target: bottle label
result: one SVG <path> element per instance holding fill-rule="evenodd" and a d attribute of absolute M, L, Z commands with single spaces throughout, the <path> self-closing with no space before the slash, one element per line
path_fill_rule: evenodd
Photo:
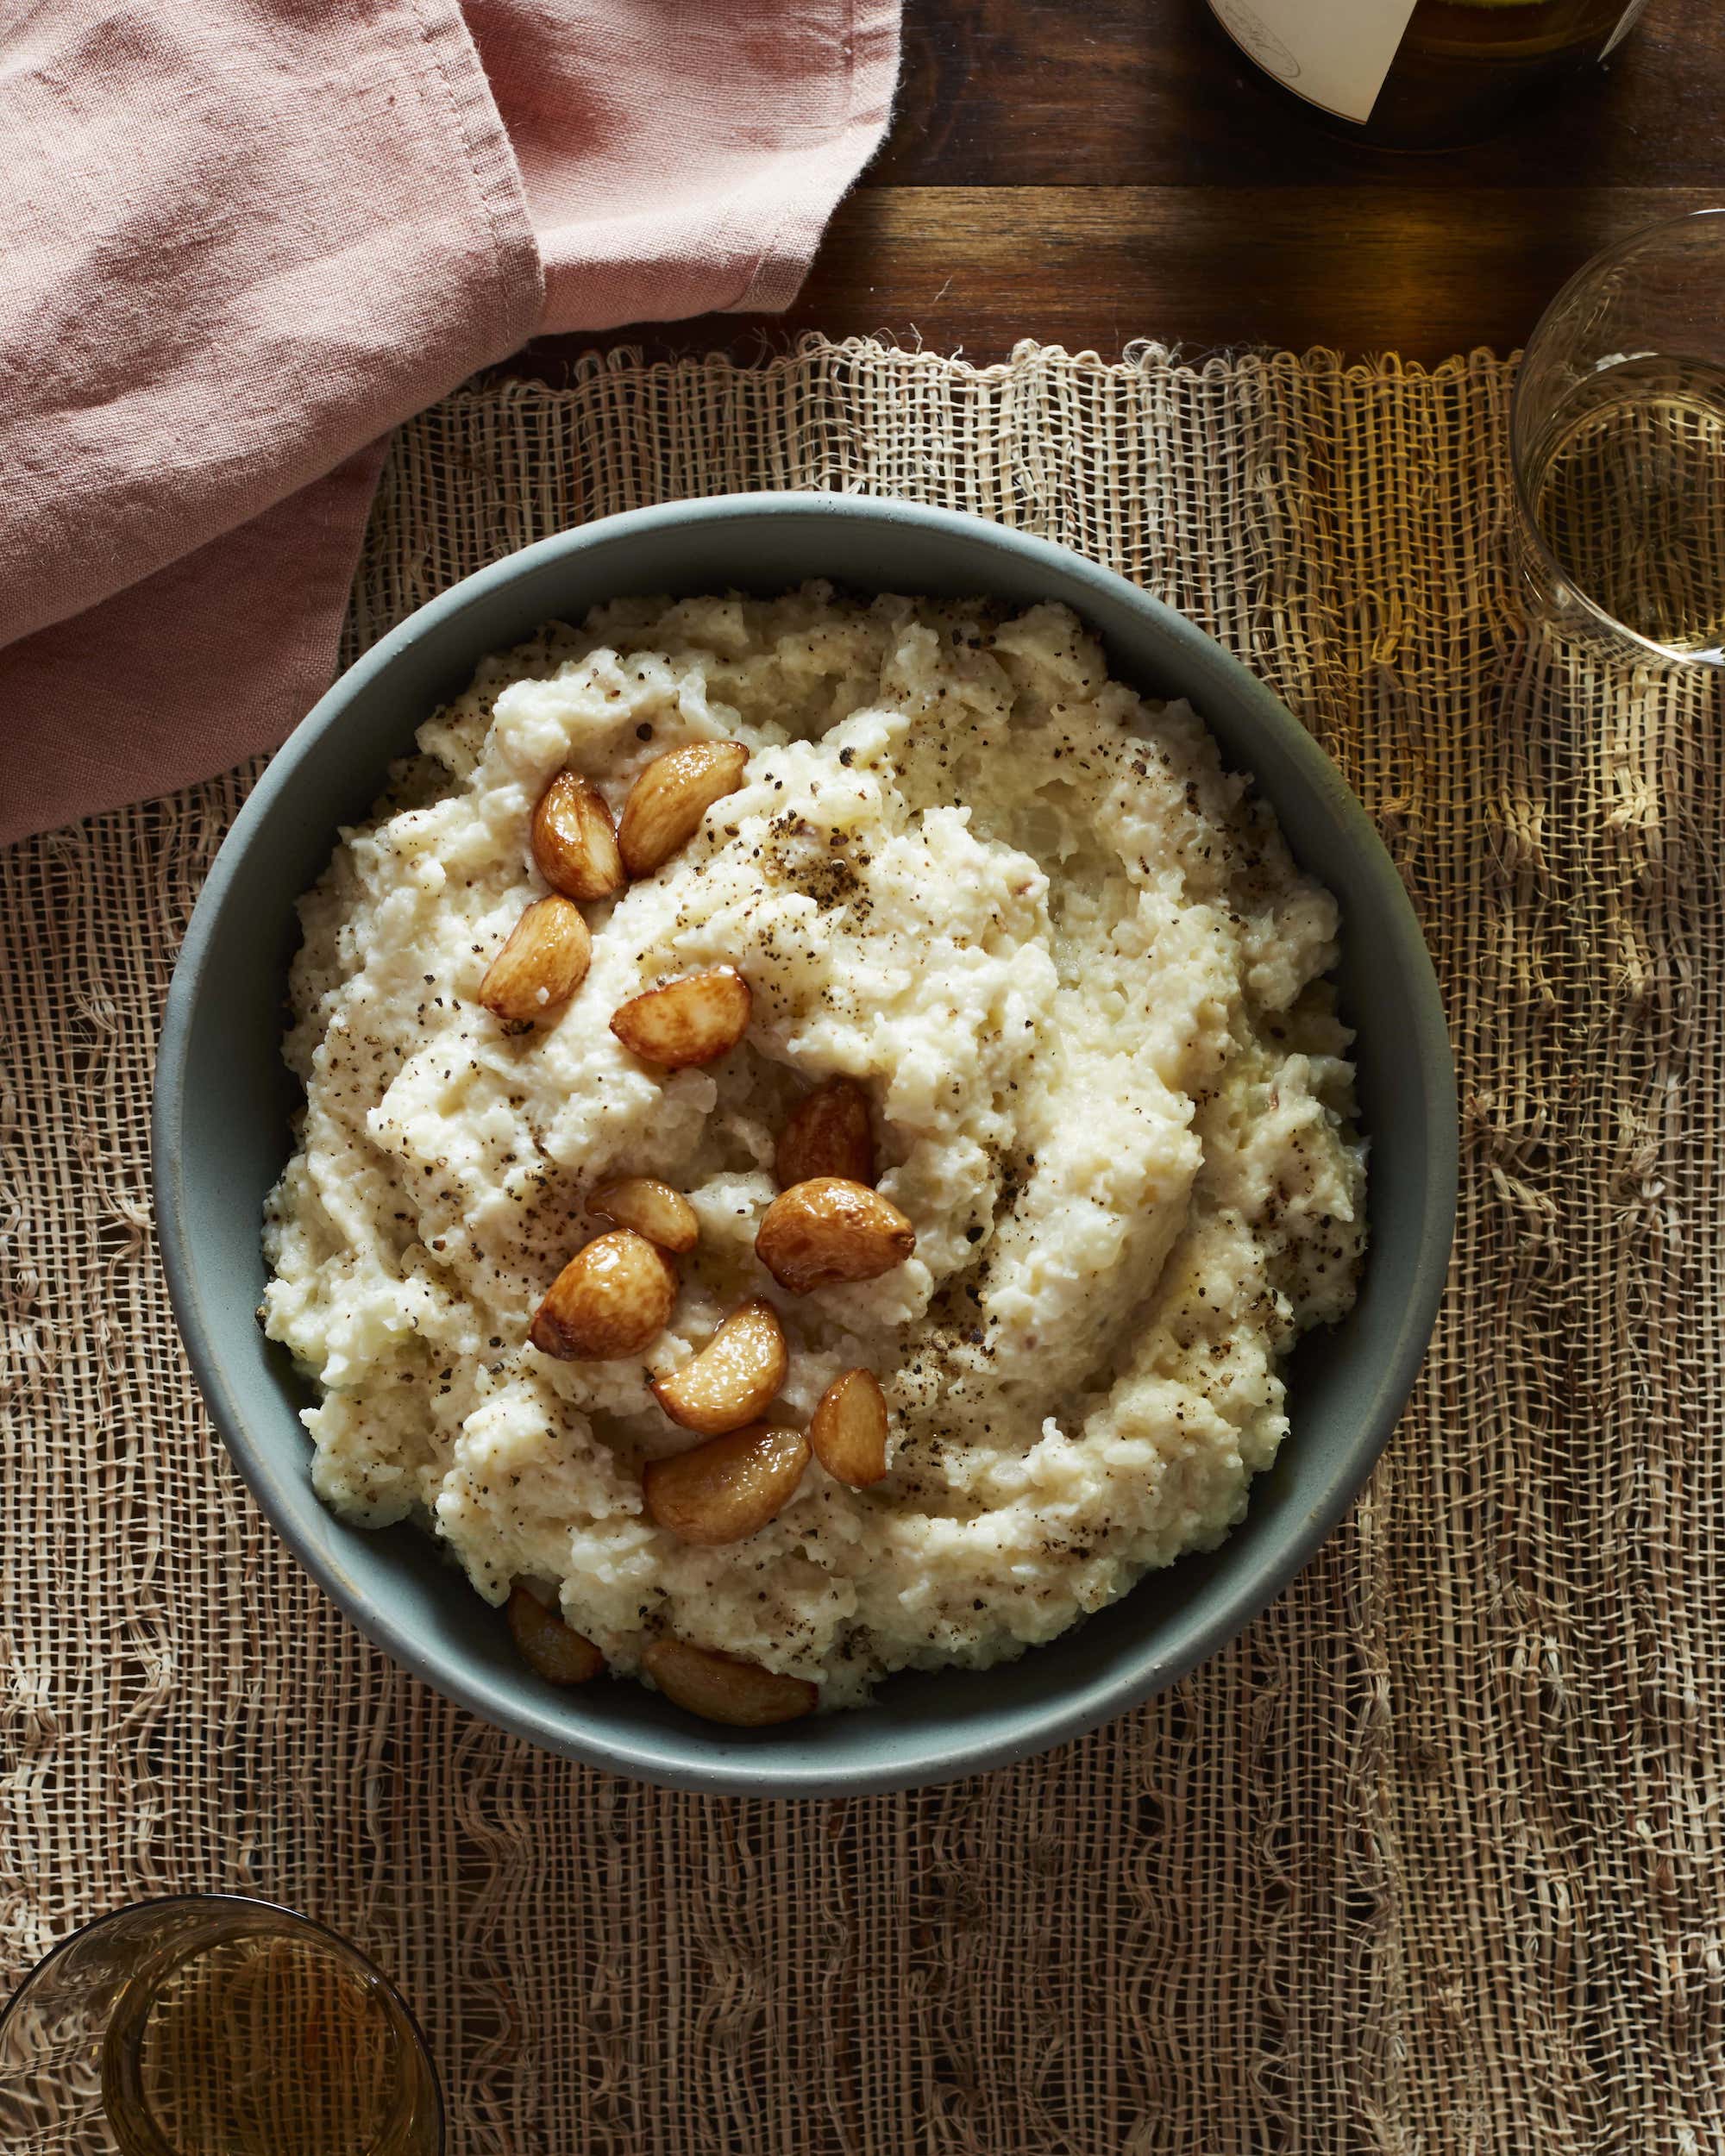
<path fill-rule="evenodd" d="M 1236 43 L 1263 68 L 1310 103 L 1352 122 L 1367 122 L 1415 9 L 1417 0 L 1208 0 L 1213 11 Z M 1603 60 L 1626 35 L 1645 9 L 1647 0 L 1631 0 L 1598 54 Z"/>
<path fill-rule="evenodd" d="M 1213 10 L 1234 41 L 1262 67 L 1307 101 L 1357 123 L 1367 121 L 1415 9 L 1416 0 L 1324 0 L 1315 8 L 1310 0 L 1208 0 Z"/>
<path fill-rule="evenodd" d="M 1616 27 L 1608 38 L 1599 55 L 1602 60 L 1610 53 L 1633 28 L 1647 4 L 1647 0 L 1632 0 Z"/>

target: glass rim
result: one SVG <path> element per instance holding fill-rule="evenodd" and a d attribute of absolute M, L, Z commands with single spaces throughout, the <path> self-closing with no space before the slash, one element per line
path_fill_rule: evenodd
<path fill-rule="evenodd" d="M 1521 435 L 1524 394 L 1528 382 L 1528 361 L 1549 323 L 1570 297 L 1601 271 L 1631 257 L 1654 239 L 1710 219 L 1725 219 L 1725 202 L 1658 219 L 1590 255 L 1565 281 L 1542 310 L 1523 346 L 1510 398 L 1508 434 L 1513 492 L 1522 538 L 1598 632 L 1629 645 L 1650 662 L 1667 668 L 1722 671 L 1725 661 L 1715 655 L 1677 652 L 1628 626 L 1578 586 L 1552 552 L 1538 524 L 1524 475 Z"/>
<path fill-rule="evenodd" d="M 197 1908 L 247 1910 L 286 1919 L 321 1936 L 356 1963 L 379 1984 L 402 2021 L 425 2070 L 433 2103 L 437 2148 L 447 2146 L 447 2120 L 442 2083 L 425 2034 L 414 2010 L 392 1977 L 349 1939 L 323 1921 L 293 1908 L 253 1896 L 227 1892 L 191 1891 L 144 1897 L 104 1911 L 81 1922 L 25 1971 L 11 1994 L 0 2005 L 0 2037 L 3 2034 L 38 1977 L 89 1934 L 139 1912 Z"/>

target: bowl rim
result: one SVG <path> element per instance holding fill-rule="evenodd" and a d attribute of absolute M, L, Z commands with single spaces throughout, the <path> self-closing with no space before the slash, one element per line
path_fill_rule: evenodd
<path fill-rule="evenodd" d="M 1452 1049 L 1435 969 L 1402 881 L 1371 818 L 1329 757 L 1272 690 L 1197 625 L 1123 576 L 1062 545 L 990 519 L 891 497 L 763 491 L 664 503 L 603 517 L 519 548 L 481 567 L 411 612 L 345 670 L 276 752 L 229 827 L 198 898 L 172 974 L 160 1032 L 152 1104 L 152 1175 L 158 1232 L 172 1306 L 203 1399 L 252 1496 L 313 1582 L 367 1639 L 438 1693 L 543 1750 L 659 1786 L 787 1799 L 919 1788 L 1010 1764 L 1082 1735 L 1164 1689 L 1239 1634 L 1303 1569 L 1358 1495 L 1393 1432 L 1427 1350 L 1445 1287 L 1456 1218 L 1459 1157 L 1457 1090 Z M 1267 730 L 1373 868 L 1387 899 L 1374 928 L 1396 943 L 1398 962 L 1410 971 L 1417 1062 L 1425 1078 L 1425 1178 L 1412 1288 L 1399 1310 L 1392 1351 L 1380 1356 L 1358 1430 L 1291 1534 L 1248 1560 L 1209 1616 L 1170 1654 L 1147 1639 L 1058 1701 L 1026 1707 L 1007 1731 L 983 1740 L 961 1733 L 923 1741 L 912 1758 L 889 1750 L 879 1761 L 818 1762 L 800 1771 L 737 1747 L 707 1758 L 693 1741 L 674 1758 L 639 1745 L 629 1730 L 572 1729 L 520 1696 L 467 1681 L 323 1557 L 296 1520 L 309 1482 L 283 1472 L 251 1434 L 244 1404 L 223 1363 L 185 1225 L 183 1143 L 192 1012 L 215 927 L 247 848 L 313 749 L 355 699 L 422 636 L 520 576 L 626 535 L 768 517 L 790 511 L 984 542 L 1115 605 L 1124 602 L 1190 651 L 1252 724 Z"/>

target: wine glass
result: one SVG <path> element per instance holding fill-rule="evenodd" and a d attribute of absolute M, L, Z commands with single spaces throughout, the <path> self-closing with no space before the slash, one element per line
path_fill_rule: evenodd
<path fill-rule="evenodd" d="M 1518 566 L 1538 611 L 1561 632 L 1581 638 L 1619 661 L 1669 667 L 1725 667 L 1725 208 L 1703 210 L 1645 229 L 1591 260 L 1561 289 L 1527 343 L 1511 404 L 1510 445 L 1518 508 Z"/>
<path fill-rule="evenodd" d="M 442 2099 L 423 2037 L 395 1987 L 346 1940 L 298 1913 L 243 1897 L 198 1895 L 144 1902 L 102 1917 L 72 1935 L 35 1967 L 0 2017 L 0 2148 L 71 2156 L 438 2156 L 443 2147 Z"/>

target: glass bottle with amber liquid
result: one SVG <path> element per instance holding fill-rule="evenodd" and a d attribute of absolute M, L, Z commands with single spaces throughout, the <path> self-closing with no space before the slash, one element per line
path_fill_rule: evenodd
<path fill-rule="evenodd" d="M 1338 131 L 1381 147 L 1412 150 L 1452 147 L 1480 139 L 1505 121 L 1530 93 L 1606 57 L 1633 27 L 1647 0 L 1208 0 L 1213 11 L 1234 42 L 1289 92 L 1326 115 Z"/>

